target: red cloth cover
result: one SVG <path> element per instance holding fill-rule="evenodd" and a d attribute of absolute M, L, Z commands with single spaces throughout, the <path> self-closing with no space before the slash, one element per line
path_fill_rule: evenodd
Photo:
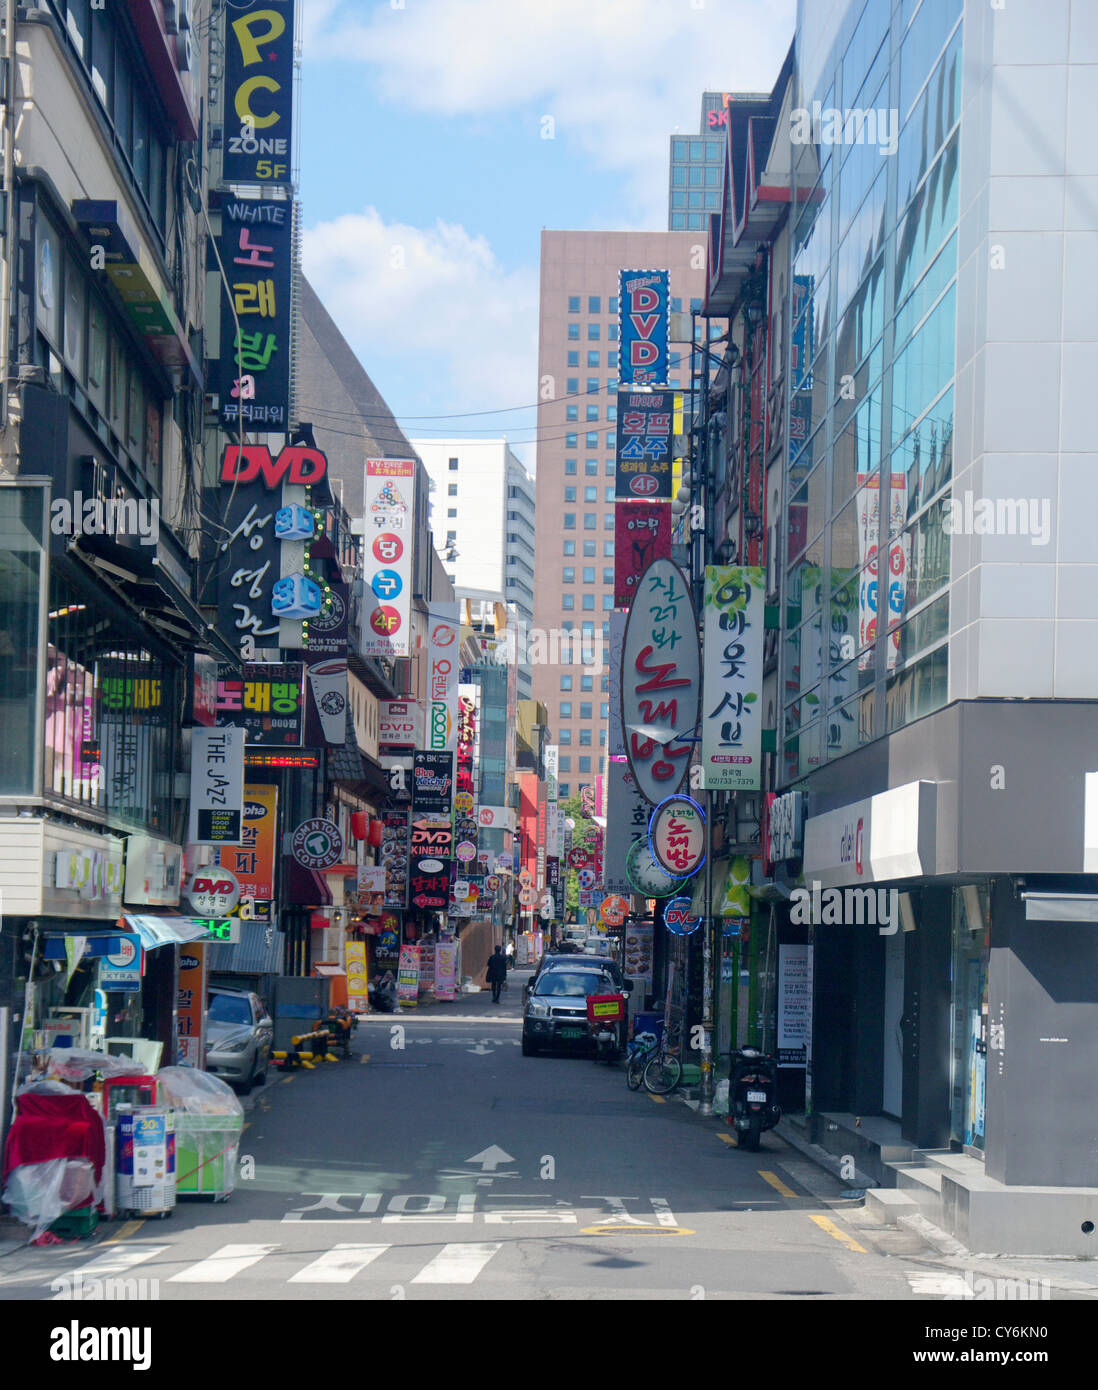
<path fill-rule="evenodd" d="M 15 1167 L 62 1158 L 88 1158 L 93 1162 L 96 1184 L 100 1182 L 105 1161 L 105 1138 L 103 1122 L 84 1095 L 74 1092 L 71 1096 L 35 1094 L 27 1094 L 16 1097 L 17 1117 L 10 1129 L 5 1147 L 3 1169 L 4 1179 Z"/>

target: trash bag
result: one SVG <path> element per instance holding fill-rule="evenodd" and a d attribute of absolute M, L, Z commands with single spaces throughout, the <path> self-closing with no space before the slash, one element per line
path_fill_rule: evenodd
<path fill-rule="evenodd" d="M 190 1068 L 174 1066 L 162 1068 L 156 1075 L 163 1103 L 187 1114 L 200 1115 L 243 1115 L 243 1106 L 229 1085 L 216 1076 Z"/>
<path fill-rule="evenodd" d="M 713 1110 L 715 1114 L 726 1116 L 729 1111 L 729 1098 L 730 1084 L 728 1078 L 717 1082 L 714 1093 Z"/>
<path fill-rule="evenodd" d="M 71 1095 L 76 1088 L 58 1080 L 44 1079 L 30 1082 L 20 1087 L 16 1093 L 17 1096 L 28 1095 Z"/>
<path fill-rule="evenodd" d="M 115 1056 L 106 1053 L 76 1048 L 52 1048 L 49 1052 L 49 1070 L 63 1081 L 77 1087 L 98 1072 L 105 1078 L 120 1077 L 145 1074 L 144 1066 L 131 1058 Z"/>
<path fill-rule="evenodd" d="M 87 1204 L 89 1199 L 98 1197 L 93 1163 L 87 1158 L 61 1158 L 17 1166 L 9 1175 L 3 1198 L 11 1207 L 18 1220 L 34 1228 L 32 1240 L 36 1240 L 64 1213 Z"/>

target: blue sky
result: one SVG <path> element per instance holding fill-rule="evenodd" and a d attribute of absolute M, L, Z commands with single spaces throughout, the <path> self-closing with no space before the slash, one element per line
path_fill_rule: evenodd
<path fill-rule="evenodd" d="M 666 228 L 669 133 L 697 129 L 702 90 L 769 90 L 792 37 L 795 0 L 382 0 L 299 0 L 304 56 L 299 120 L 306 273 L 409 434 L 488 432 L 507 434 L 531 468 L 533 411 L 453 421 L 408 418 L 531 403 L 535 396 L 540 228 Z"/>

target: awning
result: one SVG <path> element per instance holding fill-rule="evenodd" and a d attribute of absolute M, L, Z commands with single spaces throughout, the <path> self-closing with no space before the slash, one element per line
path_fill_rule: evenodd
<path fill-rule="evenodd" d="M 42 954 L 44 960 L 66 960 L 65 941 L 77 937 L 84 937 L 86 943 L 82 958 L 99 958 L 120 953 L 122 946 L 122 937 L 117 933 L 90 933 L 85 929 L 68 931 L 46 931 Z"/>
<path fill-rule="evenodd" d="M 1098 923 L 1098 895 L 1058 893 L 1022 892 L 1021 896 L 1025 902 L 1027 920 Z"/>
<path fill-rule="evenodd" d="M 196 919 L 181 917 L 164 917 L 126 914 L 123 919 L 129 930 L 137 934 L 145 951 L 163 946 L 184 944 L 204 939 L 209 935 L 208 923 L 201 923 Z"/>
<path fill-rule="evenodd" d="M 313 975 L 318 976 L 330 977 L 339 976 L 343 976 L 347 973 L 337 965 L 323 964 L 317 964 L 313 966 Z"/>

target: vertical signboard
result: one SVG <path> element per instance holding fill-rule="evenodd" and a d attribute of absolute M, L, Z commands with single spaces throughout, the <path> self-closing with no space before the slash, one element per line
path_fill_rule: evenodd
<path fill-rule="evenodd" d="M 190 843 L 200 845 L 237 845 L 241 841 L 244 786 L 244 758 L 245 732 L 243 728 L 216 728 L 196 727 L 191 734 L 190 808 L 188 838 Z"/>
<path fill-rule="evenodd" d="M 707 566 L 705 570 L 704 607 L 704 661 L 701 758 L 704 787 L 708 790 L 759 790 L 761 783 L 762 729 L 761 691 L 763 668 L 765 576 L 764 567 Z"/>
<path fill-rule="evenodd" d="M 177 1009 L 176 1064 L 203 1070 L 205 1057 L 205 1031 L 208 961 L 204 944 L 191 942 L 182 947 L 179 956 Z"/>
<path fill-rule="evenodd" d="M 456 988 L 456 959 L 457 947 L 455 942 L 442 941 L 435 945 L 435 983 L 434 990 L 436 999 L 442 1001 L 451 1001 L 455 998 Z"/>
<path fill-rule="evenodd" d="M 809 961 L 811 947 L 804 944 L 780 944 L 778 948 L 777 1061 L 779 1067 L 792 1068 L 804 1068 L 807 1061 L 811 1027 L 811 1003 Z"/>
<path fill-rule="evenodd" d="M 624 384 L 662 384 L 668 381 L 669 353 L 670 272 L 666 270 L 623 270 L 619 274 L 620 381 Z"/>
<path fill-rule="evenodd" d="M 615 505 L 615 542 L 614 601 L 617 608 L 628 608 L 632 603 L 640 578 L 656 559 L 670 559 L 672 530 L 670 504 L 665 502 L 647 502 L 635 500 L 624 500 Z"/>
<path fill-rule="evenodd" d="M 411 459 L 366 459 L 364 504 L 365 514 L 363 545 L 364 557 L 365 595 L 362 652 L 365 656 L 406 657 L 410 655 L 410 608 L 415 510 L 415 463 Z"/>
<path fill-rule="evenodd" d="M 609 763 L 607 825 L 604 844 L 603 885 L 608 892 L 626 894 L 635 891 L 627 875 L 627 861 L 629 852 L 635 843 L 647 841 L 650 807 L 637 787 L 636 780 L 624 760 Z"/>
<path fill-rule="evenodd" d="M 345 956 L 347 977 L 348 1007 L 352 1012 L 366 1012 L 368 1008 L 368 992 L 366 950 L 365 941 L 348 939 L 345 945 Z"/>
<path fill-rule="evenodd" d="M 225 8 L 223 181 L 228 184 L 263 184 L 270 186 L 291 183 L 294 31 L 295 0 L 237 0 Z"/>
<path fill-rule="evenodd" d="M 418 1000 L 420 957 L 420 947 L 416 945 L 402 945 L 400 949 L 397 982 L 397 990 L 398 1004 L 407 1007 L 415 1006 Z"/>
<path fill-rule="evenodd" d="M 278 826 L 278 790 L 277 786 L 247 784 L 244 788 L 243 822 L 239 848 L 221 848 L 219 855 L 220 865 L 232 872 L 240 884 L 241 902 L 241 916 L 245 915 L 245 904 L 249 905 L 247 912 L 253 920 L 270 921 L 275 894 L 275 862 Z"/>
<path fill-rule="evenodd" d="M 453 853 L 453 829 L 449 819 L 413 815 L 411 836 L 409 888 L 410 892 L 410 905 L 422 910 L 446 911 L 450 901 L 450 882 Z"/>
<path fill-rule="evenodd" d="M 381 848 L 381 857 L 385 872 L 384 907 L 405 909 L 407 898 L 409 843 L 409 815 L 407 811 L 389 810 L 382 813 L 383 836 Z"/>
<path fill-rule="evenodd" d="M 219 249 L 229 286 L 221 293 L 220 332 L 221 351 L 218 381 L 220 422 L 225 432 L 284 432 L 288 429 L 291 350 L 291 296 L 293 269 L 293 202 L 234 198 L 223 203 Z"/>
<path fill-rule="evenodd" d="M 426 746 L 429 750 L 455 750 L 457 745 L 458 694 L 460 677 L 460 632 L 456 605 L 447 605 L 428 612 L 427 675 L 427 713 Z"/>
<path fill-rule="evenodd" d="M 672 447 L 675 395 L 670 391 L 640 391 L 618 390 L 617 395 L 617 417 L 615 495 L 619 500 L 634 499 L 650 501 L 661 499 L 669 502 L 672 496 Z"/>
<path fill-rule="evenodd" d="M 453 773 L 454 754 L 450 752 L 417 750 L 414 755 L 413 768 L 412 813 L 449 817 L 452 812 L 454 778 Z"/>

